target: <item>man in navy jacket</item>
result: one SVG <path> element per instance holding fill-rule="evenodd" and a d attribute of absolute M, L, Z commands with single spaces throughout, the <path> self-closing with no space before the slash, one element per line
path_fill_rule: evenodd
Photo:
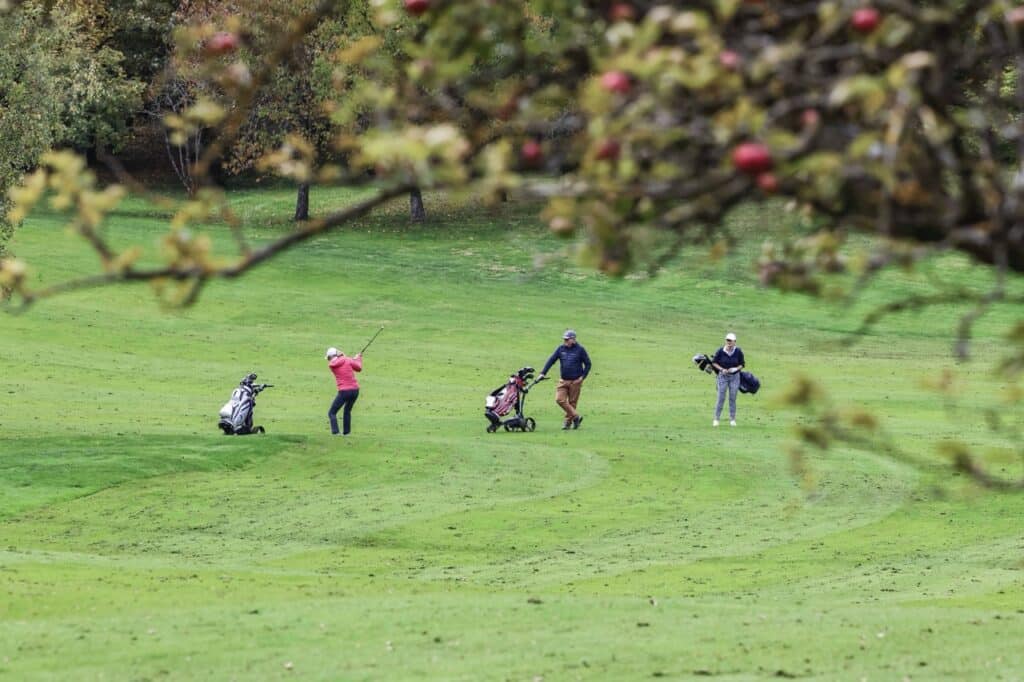
<path fill-rule="evenodd" d="M 542 379 L 557 360 L 560 364 L 561 379 L 556 388 L 556 403 L 566 412 L 562 430 L 579 428 L 582 417 L 576 410 L 582 384 L 592 368 L 592 364 L 585 348 L 577 343 L 575 330 L 569 329 L 563 335 L 563 344 L 557 347 L 544 366 L 538 379 Z"/>
<path fill-rule="evenodd" d="M 730 425 L 736 427 L 736 398 L 740 383 L 740 373 L 746 362 L 742 351 L 736 344 L 736 335 L 730 332 L 726 335 L 724 347 L 719 348 L 712 359 L 713 366 L 718 370 L 717 383 L 718 396 L 714 415 L 713 426 L 718 426 L 725 398 L 727 391 L 729 395 Z"/>

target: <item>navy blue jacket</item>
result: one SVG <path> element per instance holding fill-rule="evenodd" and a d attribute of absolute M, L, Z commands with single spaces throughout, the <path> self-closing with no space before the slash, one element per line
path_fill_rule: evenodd
<path fill-rule="evenodd" d="M 724 351 L 724 347 L 720 347 L 713 356 L 712 361 L 721 367 L 727 370 L 734 367 L 744 366 L 745 362 L 742 350 L 737 346 L 734 350 L 731 356 Z"/>
<path fill-rule="evenodd" d="M 586 378 L 592 368 L 592 364 L 587 352 L 581 344 L 577 343 L 571 347 L 561 344 L 557 347 L 544 366 L 541 373 L 546 375 L 548 371 L 556 361 L 560 362 L 561 378 L 565 380 L 574 380 L 581 377 Z"/>

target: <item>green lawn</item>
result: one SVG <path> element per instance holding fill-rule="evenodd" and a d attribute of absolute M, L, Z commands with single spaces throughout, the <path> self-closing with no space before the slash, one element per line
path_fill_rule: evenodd
<path fill-rule="evenodd" d="M 935 445 L 953 437 L 983 449 L 999 446 L 981 413 L 998 402 L 1005 379 L 991 374 L 1002 332 L 1021 311 L 999 307 L 977 327 L 974 364 L 956 366 L 950 352 L 959 310 L 949 307 L 887 320 L 852 348 L 840 344 L 863 312 L 903 291 L 986 276 L 956 257 L 936 261 L 916 277 L 894 272 L 866 292 L 854 309 L 759 289 L 750 266 L 764 238 L 790 229 L 778 207 L 751 207 L 730 220 L 740 247 L 720 264 L 692 252 L 655 279 L 611 280 L 574 264 L 526 206 L 481 207 L 426 197 L 435 219 L 421 228 L 407 226 L 402 202 L 346 231 L 318 238 L 236 282 L 212 284 L 193 309 L 163 311 L 145 285 L 84 291 L 46 301 L 21 316 L 0 316 L 0 679 L 263 680 L 572 680 L 817 678 L 1024 680 L 1024 497 L 981 492 L 950 474 Z M 822 381 L 835 403 L 872 410 L 917 467 L 876 454 L 838 448 L 814 457 L 817 488 L 806 492 L 790 471 L 785 446 L 799 417 L 778 399 L 796 371 Z M 524 363 L 540 367 L 568 325 L 577 329 L 596 365 L 579 405 L 586 418 L 580 431 L 563 433 L 549 383 L 531 395 L 526 409 L 540 425 L 534 434 L 484 433 L 483 396 Z M 713 380 L 692 368 L 691 355 L 715 350 L 726 330 L 733 330 L 764 390 L 740 400 L 739 427 L 712 429 Z M 58 217 L 42 214 L 23 227 L 13 245 L 43 283 L 95 269 L 95 259 L 65 234 Z M 352 353 L 382 324 L 387 328 L 367 355 L 351 438 L 330 438 L 325 414 L 334 390 L 322 356 L 328 344 Z M 251 370 L 276 386 L 259 397 L 257 415 L 266 436 L 226 439 L 216 430 L 216 413 L 238 380 Z M 290 191 L 240 190 L 231 197 L 258 242 L 286 230 Z M 111 240 L 157 247 L 161 218 L 141 203 L 128 202 L 111 227 Z M 952 411 L 923 382 L 947 368 L 959 377 L 960 406 Z M 314 212 L 340 206 L 353 196 L 314 192 Z M 226 227 L 212 226 L 218 246 L 229 247 Z"/>

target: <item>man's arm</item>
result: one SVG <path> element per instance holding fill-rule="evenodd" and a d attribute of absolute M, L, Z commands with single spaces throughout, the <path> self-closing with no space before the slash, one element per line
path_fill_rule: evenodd
<path fill-rule="evenodd" d="M 549 370 L 559 357 L 560 347 L 556 348 L 552 355 L 548 359 L 543 368 L 538 379 L 544 377 Z"/>
<path fill-rule="evenodd" d="M 582 379 L 586 379 L 588 376 L 592 368 L 592 363 L 588 353 L 585 349 L 581 347 L 582 354 L 581 358 L 584 366 L 584 370 L 582 375 Z"/>

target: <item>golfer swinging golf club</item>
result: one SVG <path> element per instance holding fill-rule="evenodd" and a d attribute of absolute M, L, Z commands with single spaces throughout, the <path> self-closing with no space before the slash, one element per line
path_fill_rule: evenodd
<path fill-rule="evenodd" d="M 717 400 L 713 422 L 714 427 L 718 426 L 726 394 L 727 391 L 729 396 L 730 426 L 736 426 L 736 399 L 740 384 L 740 373 L 745 364 L 743 352 L 736 344 L 736 335 L 730 331 L 725 337 L 725 345 L 717 350 L 712 359 L 712 364 L 719 372 L 717 376 Z"/>
<path fill-rule="evenodd" d="M 547 372 L 557 360 L 560 364 L 561 379 L 556 386 L 556 403 L 566 412 L 562 430 L 578 429 L 583 417 L 576 410 L 582 384 L 592 369 L 592 363 L 584 347 L 577 343 L 575 330 L 567 329 L 563 335 L 563 344 L 557 347 L 544 366 L 537 380 L 538 382 L 544 379 Z"/>
<path fill-rule="evenodd" d="M 351 430 L 351 411 L 359 395 L 359 386 L 354 374 L 362 371 L 362 353 L 358 353 L 353 357 L 347 357 L 334 346 L 327 349 L 325 357 L 328 361 L 328 365 L 335 378 L 338 392 L 331 405 L 328 414 L 332 435 L 339 435 L 337 412 L 343 408 L 343 430 L 342 435 L 348 435 Z"/>

